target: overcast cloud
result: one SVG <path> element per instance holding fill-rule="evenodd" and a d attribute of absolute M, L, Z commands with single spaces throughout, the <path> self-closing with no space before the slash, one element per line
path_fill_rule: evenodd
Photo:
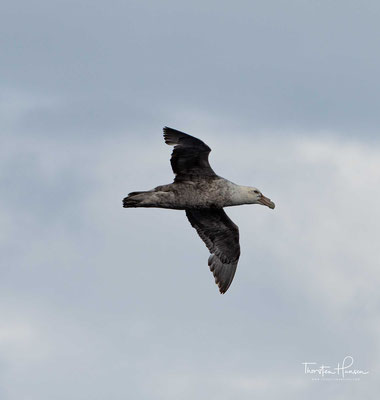
<path fill-rule="evenodd" d="M 0 67 L 0 187 L 1 260 L 0 307 L 0 398 L 5 400 L 170 399 L 342 399 L 375 398 L 379 392 L 380 276 L 378 265 L 380 176 L 378 47 L 380 7 L 377 2 L 238 1 L 234 2 L 114 1 L 110 4 L 97 1 L 12 1 L 0 5 L 2 61 Z M 225 295 L 220 296 L 207 266 L 208 251 L 180 210 L 122 209 L 121 200 L 129 191 L 147 189 L 172 181 L 169 159 L 171 149 L 162 141 L 161 128 L 165 124 L 201 137 L 213 150 L 209 159 L 217 173 L 237 183 L 256 186 L 277 203 L 274 211 L 258 206 L 231 207 L 226 211 L 240 229 L 242 253 L 234 283 Z M 304 373 L 302 361 L 336 366 L 347 355 L 354 356 L 354 368 L 371 371 L 358 381 L 314 381 Z"/>

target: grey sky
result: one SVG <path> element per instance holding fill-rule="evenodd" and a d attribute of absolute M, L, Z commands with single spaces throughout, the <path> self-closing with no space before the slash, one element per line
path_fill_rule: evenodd
<path fill-rule="evenodd" d="M 0 301 L 0 397 L 5 400 L 90 399 L 230 399 L 277 398 L 342 399 L 373 398 L 379 393 L 379 281 L 377 245 L 379 241 L 380 151 L 377 135 L 379 120 L 379 56 L 378 47 L 380 6 L 375 2 L 240 1 L 236 2 L 113 1 L 111 5 L 96 1 L 13 1 L 0 5 L 2 61 L 0 75 L 0 180 L 1 266 Z M 226 212 L 240 227 L 242 254 L 235 280 L 226 295 L 220 296 L 207 267 L 208 251 L 182 213 L 170 210 L 123 210 L 120 201 L 129 191 L 150 188 L 173 180 L 169 160 L 171 150 L 160 137 L 163 124 L 179 128 L 203 139 L 213 150 L 209 159 L 218 174 L 238 183 L 257 186 L 277 204 L 274 211 L 258 206 L 230 208 Z M 353 355 L 356 368 L 371 371 L 358 382 L 316 382 L 303 373 L 302 361 L 336 366 L 347 355 Z"/>
<path fill-rule="evenodd" d="M 50 104 L 39 104 L 19 122 L 19 127 L 36 133 L 50 130 L 80 134 L 119 130 L 129 126 L 141 131 L 144 126 L 154 127 L 169 120 L 179 124 L 183 119 L 175 117 L 180 112 L 198 111 L 213 117 L 232 129 L 249 129 L 314 130 L 333 129 L 346 135 L 375 134 L 378 124 L 379 83 L 377 76 L 379 68 L 378 35 L 379 5 L 374 1 L 345 1 L 323 2 L 289 1 L 192 2 L 162 1 L 113 1 L 111 5 L 96 1 L 38 1 L 32 2 L 16 1 L 3 3 L 1 15 L 3 57 L 1 75 L 4 96 L 30 96 L 50 100 Z"/>

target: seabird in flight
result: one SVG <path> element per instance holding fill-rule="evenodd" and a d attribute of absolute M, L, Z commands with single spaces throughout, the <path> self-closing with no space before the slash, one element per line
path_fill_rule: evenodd
<path fill-rule="evenodd" d="M 165 126 L 163 130 L 165 143 L 174 146 L 170 162 L 175 176 L 174 183 L 160 186 L 148 191 L 138 191 L 129 193 L 123 201 L 124 208 L 137 207 L 150 207 L 185 210 L 187 218 L 207 247 L 211 254 L 208 260 L 208 264 L 221 294 L 225 293 L 229 287 L 234 277 L 240 255 L 239 234 L 239 229 L 223 210 L 224 207 L 248 204 L 261 204 L 273 209 L 276 205 L 255 187 L 237 185 L 215 174 L 210 165 L 208 159 L 211 149 L 202 141 L 185 133 Z"/>

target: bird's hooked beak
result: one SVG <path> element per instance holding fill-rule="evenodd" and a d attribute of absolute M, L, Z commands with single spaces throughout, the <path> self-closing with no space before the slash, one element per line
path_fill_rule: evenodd
<path fill-rule="evenodd" d="M 259 204 L 267 206 L 272 209 L 276 208 L 275 207 L 275 203 L 273 202 L 268 198 L 263 195 L 262 195 L 258 201 Z"/>

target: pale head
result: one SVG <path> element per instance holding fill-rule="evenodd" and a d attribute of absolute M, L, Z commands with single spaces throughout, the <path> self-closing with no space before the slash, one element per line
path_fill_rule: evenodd
<path fill-rule="evenodd" d="M 272 209 L 276 208 L 275 207 L 275 204 L 268 198 L 262 194 L 260 190 L 254 187 L 246 187 L 247 189 L 249 201 L 250 204 L 259 204 L 264 205 Z"/>

